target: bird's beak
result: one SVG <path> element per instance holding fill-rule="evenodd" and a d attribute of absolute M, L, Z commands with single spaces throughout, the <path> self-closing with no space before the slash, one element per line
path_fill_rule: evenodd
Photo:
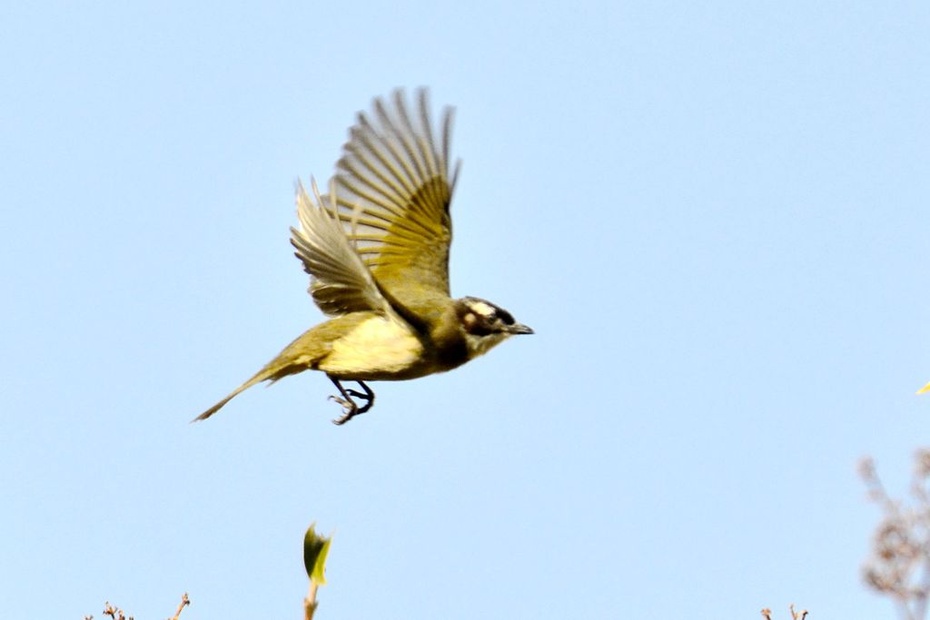
<path fill-rule="evenodd" d="M 519 323 L 515 323 L 509 327 L 507 331 L 511 334 L 534 334 L 534 330 L 527 326 Z"/>

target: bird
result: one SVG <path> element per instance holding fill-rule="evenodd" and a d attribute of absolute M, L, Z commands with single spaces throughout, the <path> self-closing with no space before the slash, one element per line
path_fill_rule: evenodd
<path fill-rule="evenodd" d="M 481 355 L 512 336 L 535 333 L 503 308 L 479 297 L 451 298 L 448 267 L 452 230 L 450 206 L 462 160 L 450 168 L 450 146 L 454 109 L 445 106 L 438 126 L 432 125 L 427 88 L 418 88 L 411 106 L 403 89 L 396 89 L 387 97 L 374 99 L 370 113 L 358 112 L 325 195 L 311 176 L 311 192 L 298 180 L 296 191 L 298 226 L 290 228 L 290 241 L 311 282 L 307 292 L 328 319 L 302 333 L 258 372 L 192 421 L 208 419 L 238 394 L 263 381 L 271 383 L 309 369 L 324 372 L 339 392 L 329 398 L 342 407 L 342 414 L 332 421 L 339 426 L 372 408 L 376 396 L 366 382 L 408 380 L 451 370 Z M 343 382 L 357 383 L 358 389 L 344 387 Z"/>

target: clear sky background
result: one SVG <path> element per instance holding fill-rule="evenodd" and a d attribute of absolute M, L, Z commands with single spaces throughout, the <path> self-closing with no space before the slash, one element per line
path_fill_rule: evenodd
<path fill-rule="evenodd" d="M 170 616 L 185 590 L 193 601 L 183 618 L 299 618 L 306 587 L 300 543 L 309 523 L 334 536 L 319 618 L 754 618 L 765 605 L 785 619 L 791 601 L 812 611 L 811 618 L 894 617 L 892 605 L 863 588 L 859 572 L 880 512 L 866 501 L 855 463 L 872 454 L 893 493 L 905 491 L 912 452 L 930 436 L 930 398 L 913 395 L 930 377 L 928 202 L 930 191 L 930 7 L 924 2 L 279 2 L 5 3 L 0 10 L 0 344 L 0 617 L 81 618 L 111 601 L 143 620 Z M 311 372 L 245 393 L 204 424 L 187 422 L 254 372 L 321 316 L 306 294 L 307 279 L 287 242 L 297 178 L 328 180 L 355 113 L 398 86 L 430 86 L 434 107 L 457 106 L 453 152 L 465 162 L 454 199 L 453 294 L 490 298 L 536 330 L 451 373 L 406 383 L 376 383 L 376 409 L 338 429 L 327 378 Z"/>

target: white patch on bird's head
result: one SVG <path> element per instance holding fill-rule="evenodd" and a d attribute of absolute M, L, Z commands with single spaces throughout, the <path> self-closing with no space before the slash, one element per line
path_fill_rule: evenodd
<path fill-rule="evenodd" d="M 487 319 L 496 315 L 498 309 L 484 301 L 475 299 L 473 300 L 469 300 L 469 308 L 474 312 L 482 316 Z"/>

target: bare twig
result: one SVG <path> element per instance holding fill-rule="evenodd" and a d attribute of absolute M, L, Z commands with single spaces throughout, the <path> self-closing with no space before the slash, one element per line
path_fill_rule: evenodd
<path fill-rule="evenodd" d="M 915 454 L 915 466 L 910 487 L 910 503 L 892 499 L 881 482 L 871 459 L 864 459 L 860 465 L 860 475 L 866 484 L 870 499 L 881 506 L 883 514 L 874 534 L 872 554 L 863 567 L 863 577 L 868 586 L 892 599 L 901 617 L 906 620 L 922 620 L 926 618 L 928 598 L 930 594 L 930 450 L 922 449 Z"/>
<path fill-rule="evenodd" d="M 186 606 L 190 605 L 190 600 L 188 595 L 189 594 L 185 592 L 182 596 L 181 601 L 174 616 L 169 620 L 178 620 L 183 610 Z"/>
<path fill-rule="evenodd" d="M 794 604 L 793 603 L 789 605 L 789 609 L 793 620 L 804 620 L 808 614 L 808 610 L 803 610 L 799 612 L 795 610 Z M 769 608 L 764 608 L 761 610 L 761 614 L 765 620 L 772 620 L 771 611 Z"/>
<path fill-rule="evenodd" d="M 804 620 L 808 614 L 807 610 L 796 611 L 793 603 L 789 605 L 789 609 L 792 616 L 793 620 Z"/>
<path fill-rule="evenodd" d="M 104 608 L 103 613 L 104 616 L 109 616 L 113 620 L 133 620 L 133 616 L 126 617 L 125 612 L 121 609 L 112 605 L 107 601 Z M 187 593 L 184 593 L 175 615 L 168 620 L 179 620 L 179 617 L 184 608 L 190 604 L 190 601 Z M 84 620 L 93 620 L 93 615 L 88 616 L 84 616 Z"/>
<path fill-rule="evenodd" d="M 312 580 L 310 582 L 308 594 L 304 602 L 305 620 L 313 620 L 314 615 L 318 605 L 316 598 L 316 593 L 319 585 Z"/>

